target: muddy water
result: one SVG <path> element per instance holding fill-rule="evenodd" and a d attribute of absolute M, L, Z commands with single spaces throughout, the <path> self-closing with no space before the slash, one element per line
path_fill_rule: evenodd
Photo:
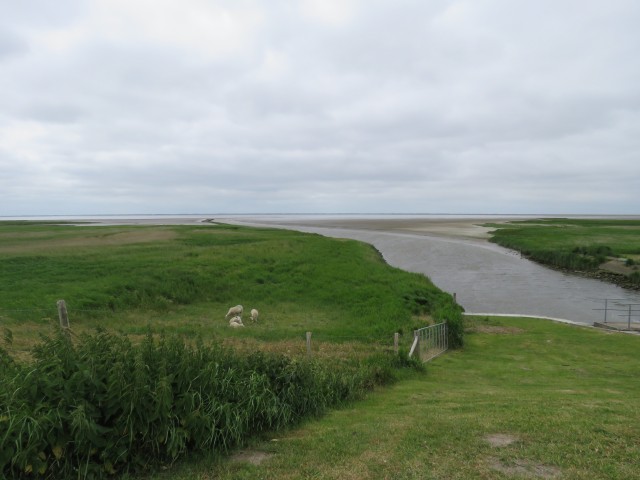
<path fill-rule="evenodd" d="M 457 239 L 411 234 L 287 225 L 286 228 L 316 233 L 331 237 L 356 239 L 372 244 L 379 250 L 390 265 L 409 271 L 427 275 L 440 289 L 456 294 L 457 299 L 467 312 L 530 315 L 557 318 L 588 324 L 604 319 L 604 299 L 622 299 L 622 302 L 640 304 L 640 293 L 627 290 L 601 281 L 565 274 L 542 266 L 522 258 L 516 253 L 483 240 Z M 626 321 L 626 317 L 617 317 L 624 312 L 608 312 L 608 321 Z"/>

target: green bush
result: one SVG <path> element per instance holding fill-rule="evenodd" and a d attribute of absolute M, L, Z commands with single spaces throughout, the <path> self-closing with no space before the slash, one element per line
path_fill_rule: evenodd
<path fill-rule="evenodd" d="M 454 349 L 463 347 L 464 343 L 464 318 L 462 314 L 463 309 L 460 305 L 456 304 L 450 296 L 446 295 L 441 295 L 432 312 L 433 317 L 438 321 L 447 321 L 447 330 L 448 344 L 449 348 Z"/>

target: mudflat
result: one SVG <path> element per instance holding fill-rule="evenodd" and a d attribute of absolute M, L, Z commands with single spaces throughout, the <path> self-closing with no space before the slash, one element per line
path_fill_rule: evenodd
<path fill-rule="evenodd" d="M 373 215 L 369 217 L 353 216 L 315 217 L 291 215 L 267 215 L 245 216 L 223 215 L 210 217 L 164 217 L 140 218 L 98 219 L 84 220 L 89 223 L 108 225 L 172 225 L 206 223 L 228 223 L 262 225 L 295 226 L 362 230 L 398 233 L 406 233 L 430 236 L 485 240 L 489 238 L 489 233 L 495 228 L 482 226 L 488 223 L 505 223 L 522 217 L 463 217 L 458 218 L 446 217 L 440 218 L 416 216 L 396 218 L 385 216 L 377 217 Z"/>
<path fill-rule="evenodd" d="M 447 218 L 439 219 L 418 217 L 414 218 L 352 218 L 346 217 L 342 218 L 292 219 L 280 219 L 276 222 L 264 222 L 282 225 L 313 226 L 313 227 L 380 231 L 398 233 L 408 233 L 429 236 L 475 239 L 488 239 L 493 228 L 482 226 L 487 223 L 503 223 L 512 219 L 502 218 L 498 219 L 492 218 Z"/>

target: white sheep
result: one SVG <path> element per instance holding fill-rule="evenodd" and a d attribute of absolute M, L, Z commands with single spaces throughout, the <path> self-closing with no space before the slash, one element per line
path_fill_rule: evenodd
<path fill-rule="evenodd" d="M 225 319 L 229 317 L 230 316 L 241 316 L 243 312 L 243 308 L 242 305 L 236 305 L 235 307 L 231 307 L 228 312 L 225 316 Z"/>
<path fill-rule="evenodd" d="M 257 309 L 253 308 L 250 313 L 251 315 L 251 319 L 253 322 L 257 322 L 259 313 Z"/>
<path fill-rule="evenodd" d="M 230 328 L 231 327 L 236 328 L 240 327 L 244 327 L 241 317 L 237 316 L 233 316 L 229 321 Z"/>

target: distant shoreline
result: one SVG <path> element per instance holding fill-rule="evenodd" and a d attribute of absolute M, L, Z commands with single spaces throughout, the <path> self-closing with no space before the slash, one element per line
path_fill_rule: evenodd
<path fill-rule="evenodd" d="M 416 217 L 412 218 L 376 218 L 364 219 L 360 218 L 311 219 L 273 222 L 269 221 L 264 223 L 285 226 L 297 226 L 339 229 L 349 229 L 388 232 L 393 233 L 405 233 L 430 236 L 476 239 L 486 239 L 490 237 L 489 233 L 493 228 L 481 226 L 486 223 L 503 223 L 520 218 L 513 217 L 505 218 L 488 217 L 484 218 L 423 218 Z"/>
<path fill-rule="evenodd" d="M 383 220 L 404 219 L 436 220 L 445 219 L 454 220 L 477 219 L 486 218 L 490 219 L 511 218 L 515 219 L 538 218 L 573 218 L 596 219 L 606 218 L 617 219 L 633 219 L 640 220 L 640 213 L 636 214 L 574 214 L 570 213 L 558 214 L 541 213 L 537 214 L 505 213 L 279 213 L 194 213 L 120 214 L 84 214 L 0 215 L 0 221 L 24 221 L 69 220 L 88 220 L 103 221 L 107 219 L 120 220 L 166 220 L 185 221 L 212 218 L 245 218 L 317 220 L 338 219 L 350 220 L 385 219 Z"/>
<path fill-rule="evenodd" d="M 472 240 L 488 240 L 493 228 L 481 226 L 487 223 L 506 223 L 512 221 L 541 218 L 579 218 L 592 219 L 611 218 L 640 220 L 640 215 L 599 215 L 575 214 L 559 215 L 543 214 L 537 215 L 519 214 L 359 214 L 348 214 L 179 214 L 67 215 L 22 216 L 0 217 L 0 221 L 59 221 L 84 222 L 101 225 L 188 225 L 217 222 L 251 225 L 290 227 L 311 227 L 361 230 L 411 234 Z"/>

